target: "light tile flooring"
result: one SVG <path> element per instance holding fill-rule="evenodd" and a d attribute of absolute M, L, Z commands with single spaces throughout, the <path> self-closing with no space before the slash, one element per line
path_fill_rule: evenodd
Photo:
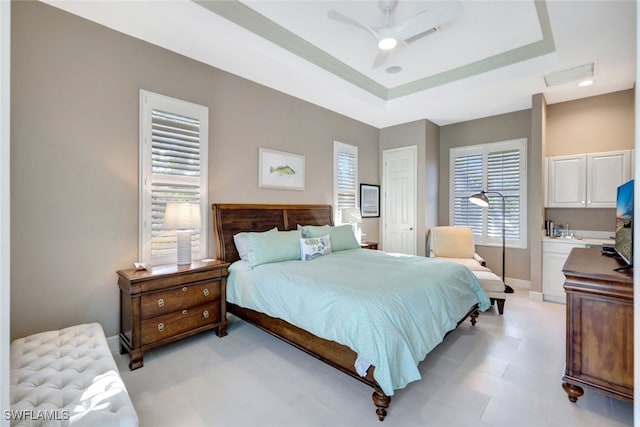
<path fill-rule="evenodd" d="M 498 316 L 492 310 L 481 315 L 475 328 L 467 321 L 445 339 L 420 365 L 423 379 L 395 393 L 385 422 L 381 425 L 374 413 L 370 388 L 230 315 L 229 335 L 221 339 L 211 331 L 147 353 L 144 367 L 132 372 L 128 370 L 128 356 L 115 354 L 118 365 L 140 419 L 140 426 L 387 426 L 510 426 L 633 426 L 633 405 L 608 398 L 588 389 L 575 405 L 570 403 L 561 387 L 565 345 L 564 333 L 565 305 L 534 301 L 528 298 L 528 292 L 517 290 L 506 303 L 505 316 Z"/>

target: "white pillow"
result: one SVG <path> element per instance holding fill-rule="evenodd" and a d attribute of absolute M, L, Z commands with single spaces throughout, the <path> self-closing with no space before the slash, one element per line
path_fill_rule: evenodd
<path fill-rule="evenodd" d="M 301 259 L 304 261 L 310 260 L 316 258 L 320 256 L 327 255 L 331 253 L 331 242 L 329 234 L 318 237 L 300 238 L 300 245 Z"/>
<path fill-rule="evenodd" d="M 247 262 L 249 255 L 249 248 L 247 240 L 247 235 L 252 234 L 248 232 L 242 232 L 236 234 L 233 236 L 235 245 L 241 259 Z M 273 232 L 277 232 L 279 228 L 275 227 L 267 231 L 264 233 Z M 257 234 L 262 234 L 260 233 L 254 233 Z"/>

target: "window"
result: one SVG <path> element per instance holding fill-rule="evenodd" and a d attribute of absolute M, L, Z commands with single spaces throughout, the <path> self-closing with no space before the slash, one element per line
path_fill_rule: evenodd
<path fill-rule="evenodd" d="M 356 146 L 334 141 L 334 216 L 336 224 L 341 224 L 341 209 L 349 207 L 357 207 L 358 167 L 358 147 Z"/>
<path fill-rule="evenodd" d="M 491 192 L 498 192 L 504 196 L 505 210 L 505 227 L 506 245 L 511 247 L 526 248 L 526 138 L 450 149 L 450 224 L 458 226 L 467 226 L 473 229 L 476 244 L 502 245 L 503 199 L 498 195 Z M 468 197 L 484 189 L 487 193 L 489 208 L 482 208 L 469 202 Z"/>
<path fill-rule="evenodd" d="M 167 202 L 187 202 L 200 204 L 202 222 L 200 228 L 192 233 L 192 259 L 201 259 L 207 257 L 207 234 L 206 230 L 207 210 L 208 108 L 143 90 L 140 90 L 140 139 L 139 172 L 140 180 L 139 229 L 139 261 L 153 264 L 176 263 L 176 231 L 163 229 L 164 214 Z"/>

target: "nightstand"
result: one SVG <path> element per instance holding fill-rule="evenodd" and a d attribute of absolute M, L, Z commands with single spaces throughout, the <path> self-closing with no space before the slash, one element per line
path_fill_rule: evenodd
<path fill-rule="evenodd" d="M 361 242 L 360 244 L 361 248 L 366 249 L 378 250 L 378 243 L 376 242 Z"/>
<path fill-rule="evenodd" d="M 154 266 L 147 270 L 126 269 L 117 271 L 120 291 L 120 331 L 119 338 L 121 355 L 128 352 L 131 358 L 129 368 L 133 370 L 143 366 L 143 352 L 213 328 L 218 328 L 218 337 L 226 336 L 226 282 L 228 263 L 216 260 L 195 261 L 188 265 L 173 264 Z"/>

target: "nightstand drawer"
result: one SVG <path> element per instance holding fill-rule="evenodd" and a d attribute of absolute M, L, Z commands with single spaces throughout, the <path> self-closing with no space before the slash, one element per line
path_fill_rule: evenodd
<path fill-rule="evenodd" d="M 142 319 L 148 319 L 163 314 L 183 309 L 218 300 L 220 297 L 220 281 L 215 280 L 187 286 L 178 287 L 167 291 L 157 292 L 141 296 L 141 315 Z"/>
<path fill-rule="evenodd" d="M 145 320 L 141 321 L 142 339 L 142 345 L 153 343 L 208 324 L 212 324 L 220 322 L 221 318 L 221 313 L 220 304 L 215 303 L 208 303 Z"/>

